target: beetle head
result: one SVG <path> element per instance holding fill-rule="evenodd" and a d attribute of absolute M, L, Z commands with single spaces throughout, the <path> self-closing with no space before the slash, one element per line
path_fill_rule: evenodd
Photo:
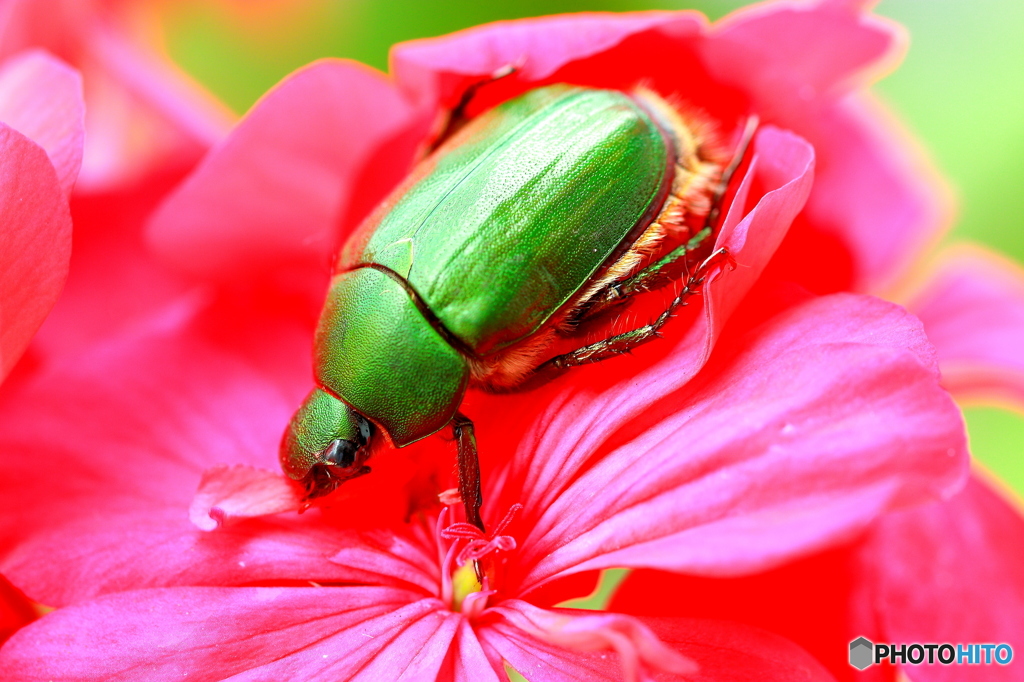
<path fill-rule="evenodd" d="M 317 387 L 309 395 L 292 418 L 282 440 L 280 452 L 282 467 L 290 478 L 301 481 L 307 490 L 307 499 L 324 496 L 336 489 L 343 482 L 370 472 L 370 467 L 363 465 L 369 455 L 369 444 L 373 431 L 371 423 L 340 400 Z"/>

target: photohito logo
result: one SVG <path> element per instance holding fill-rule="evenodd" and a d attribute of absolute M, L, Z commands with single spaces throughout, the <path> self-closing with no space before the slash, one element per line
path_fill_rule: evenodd
<path fill-rule="evenodd" d="M 891 664 L 918 665 L 923 663 L 949 665 L 989 665 L 993 664 L 1006 665 L 1013 660 L 1013 649 L 1009 644 L 977 643 L 966 644 L 934 643 L 890 644 L 880 643 L 876 644 L 862 636 L 851 642 L 849 646 L 849 664 L 859 670 L 863 670 L 872 665 L 888 660 Z"/>

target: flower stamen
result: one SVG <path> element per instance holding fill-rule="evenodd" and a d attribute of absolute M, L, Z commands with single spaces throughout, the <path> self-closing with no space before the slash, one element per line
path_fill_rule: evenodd
<path fill-rule="evenodd" d="M 457 562 L 460 566 L 470 561 L 478 561 L 495 551 L 510 552 L 517 548 L 516 540 L 510 535 L 501 534 L 511 522 L 517 512 L 523 508 L 523 504 L 515 503 L 490 534 L 486 535 L 474 525 L 467 523 L 454 523 L 441 531 L 441 536 L 446 539 L 453 540 L 469 540 L 457 557 Z"/>
<path fill-rule="evenodd" d="M 511 552 L 518 546 L 514 537 L 503 533 L 523 506 L 517 503 L 513 505 L 503 519 L 496 525 L 491 533 L 485 534 L 473 524 L 459 522 L 444 527 L 444 521 L 447 517 L 448 509 L 443 509 L 438 521 L 439 537 L 452 541 L 444 556 L 442 564 L 442 599 L 456 611 L 460 611 L 471 618 L 485 610 L 489 596 L 497 592 L 491 586 L 494 572 L 481 566 L 481 562 L 489 556 L 498 552 Z M 461 540 L 466 542 L 459 550 Z M 453 571 L 452 566 L 459 566 Z"/>

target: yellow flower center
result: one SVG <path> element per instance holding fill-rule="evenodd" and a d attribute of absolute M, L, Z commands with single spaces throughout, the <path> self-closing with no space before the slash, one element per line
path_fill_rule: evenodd
<path fill-rule="evenodd" d="M 482 590 L 482 585 L 478 579 L 474 563 L 471 559 L 457 569 L 452 575 L 453 600 L 452 609 L 455 611 L 461 611 L 464 599 L 471 594 Z"/>

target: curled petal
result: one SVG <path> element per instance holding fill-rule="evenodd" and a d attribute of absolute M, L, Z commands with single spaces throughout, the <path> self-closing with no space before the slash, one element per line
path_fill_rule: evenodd
<path fill-rule="evenodd" d="M 71 248 L 71 216 L 54 168 L 43 149 L 9 126 L 0 123 L 0 214 L 4 217 L 0 232 L 0 380 L 8 374 L 55 303 L 67 278 Z"/>
<path fill-rule="evenodd" d="M 204 471 L 196 494 L 189 509 L 189 519 L 201 530 L 212 531 L 230 521 L 299 510 L 303 507 L 303 491 L 299 484 L 286 478 L 280 473 L 245 465 L 218 465 Z"/>
<path fill-rule="evenodd" d="M 574 370 L 573 386 L 585 387 L 608 376 L 618 380 L 604 392 L 584 398 L 590 407 L 584 411 L 564 405 L 579 400 L 570 388 L 556 397 L 546 416 L 554 423 L 541 422 L 520 446 L 520 453 L 537 446 L 534 440 L 544 428 L 564 430 L 559 457 L 520 457 L 513 460 L 512 480 L 522 477 L 522 485 L 537 497 L 525 502 L 528 509 L 543 509 L 559 491 L 559 485 L 572 478 L 604 440 L 630 420 L 641 419 L 646 411 L 691 379 L 708 360 L 724 325 L 756 282 L 810 192 L 814 166 L 814 152 L 800 137 L 769 127 L 763 128 L 757 136 L 750 166 L 714 246 L 726 249 L 736 266 L 706 284 L 702 298 L 704 310 L 680 336 L 674 335 L 674 322 L 666 327 L 667 341 L 638 349 L 634 356 L 642 362 L 646 355 L 669 352 L 659 361 L 647 362 L 638 374 L 635 363 L 619 360 Z M 749 213 L 744 208 L 751 184 L 756 182 L 768 189 Z"/>
<path fill-rule="evenodd" d="M 65 197 L 69 196 L 81 167 L 84 137 L 84 106 L 81 77 L 75 70 L 41 50 L 31 50 L 12 57 L 0 69 L 0 120 L 43 147 L 55 169 Z"/>
<path fill-rule="evenodd" d="M 584 653 L 611 650 L 617 654 L 622 676 L 629 682 L 650 679 L 649 672 L 656 671 L 685 675 L 696 673 L 697 667 L 692 661 L 664 644 L 640 621 L 631 617 L 611 613 L 564 610 L 544 610 L 520 600 L 509 600 L 488 611 L 491 615 L 499 616 L 518 633 L 497 627 L 488 642 L 516 667 L 515 649 L 498 634 L 515 637 L 521 633 L 539 641 L 572 651 Z M 584 671 L 569 668 L 564 673 L 581 675 Z M 531 670 L 517 668 L 527 676 Z M 564 656 L 571 662 L 572 656 Z"/>
<path fill-rule="evenodd" d="M 1024 274 L 1018 266 L 980 249 L 960 248 L 946 255 L 928 276 L 923 288 L 908 304 L 908 308 L 920 317 L 930 340 L 937 349 L 944 385 L 955 395 L 963 399 L 1004 400 L 1024 408 Z"/>
<path fill-rule="evenodd" d="M 623 14 L 587 13 L 494 23 L 458 32 L 449 36 L 405 42 L 392 48 L 391 60 L 396 78 L 417 100 L 438 102 L 451 107 L 466 86 L 512 64 L 517 68 L 516 78 L 525 81 L 541 81 L 568 64 L 605 52 L 628 38 L 651 32 L 663 32 L 674 36 L 697 35 L 706 23 L 696 13 L 678 12 L 640 12 Z"/>

